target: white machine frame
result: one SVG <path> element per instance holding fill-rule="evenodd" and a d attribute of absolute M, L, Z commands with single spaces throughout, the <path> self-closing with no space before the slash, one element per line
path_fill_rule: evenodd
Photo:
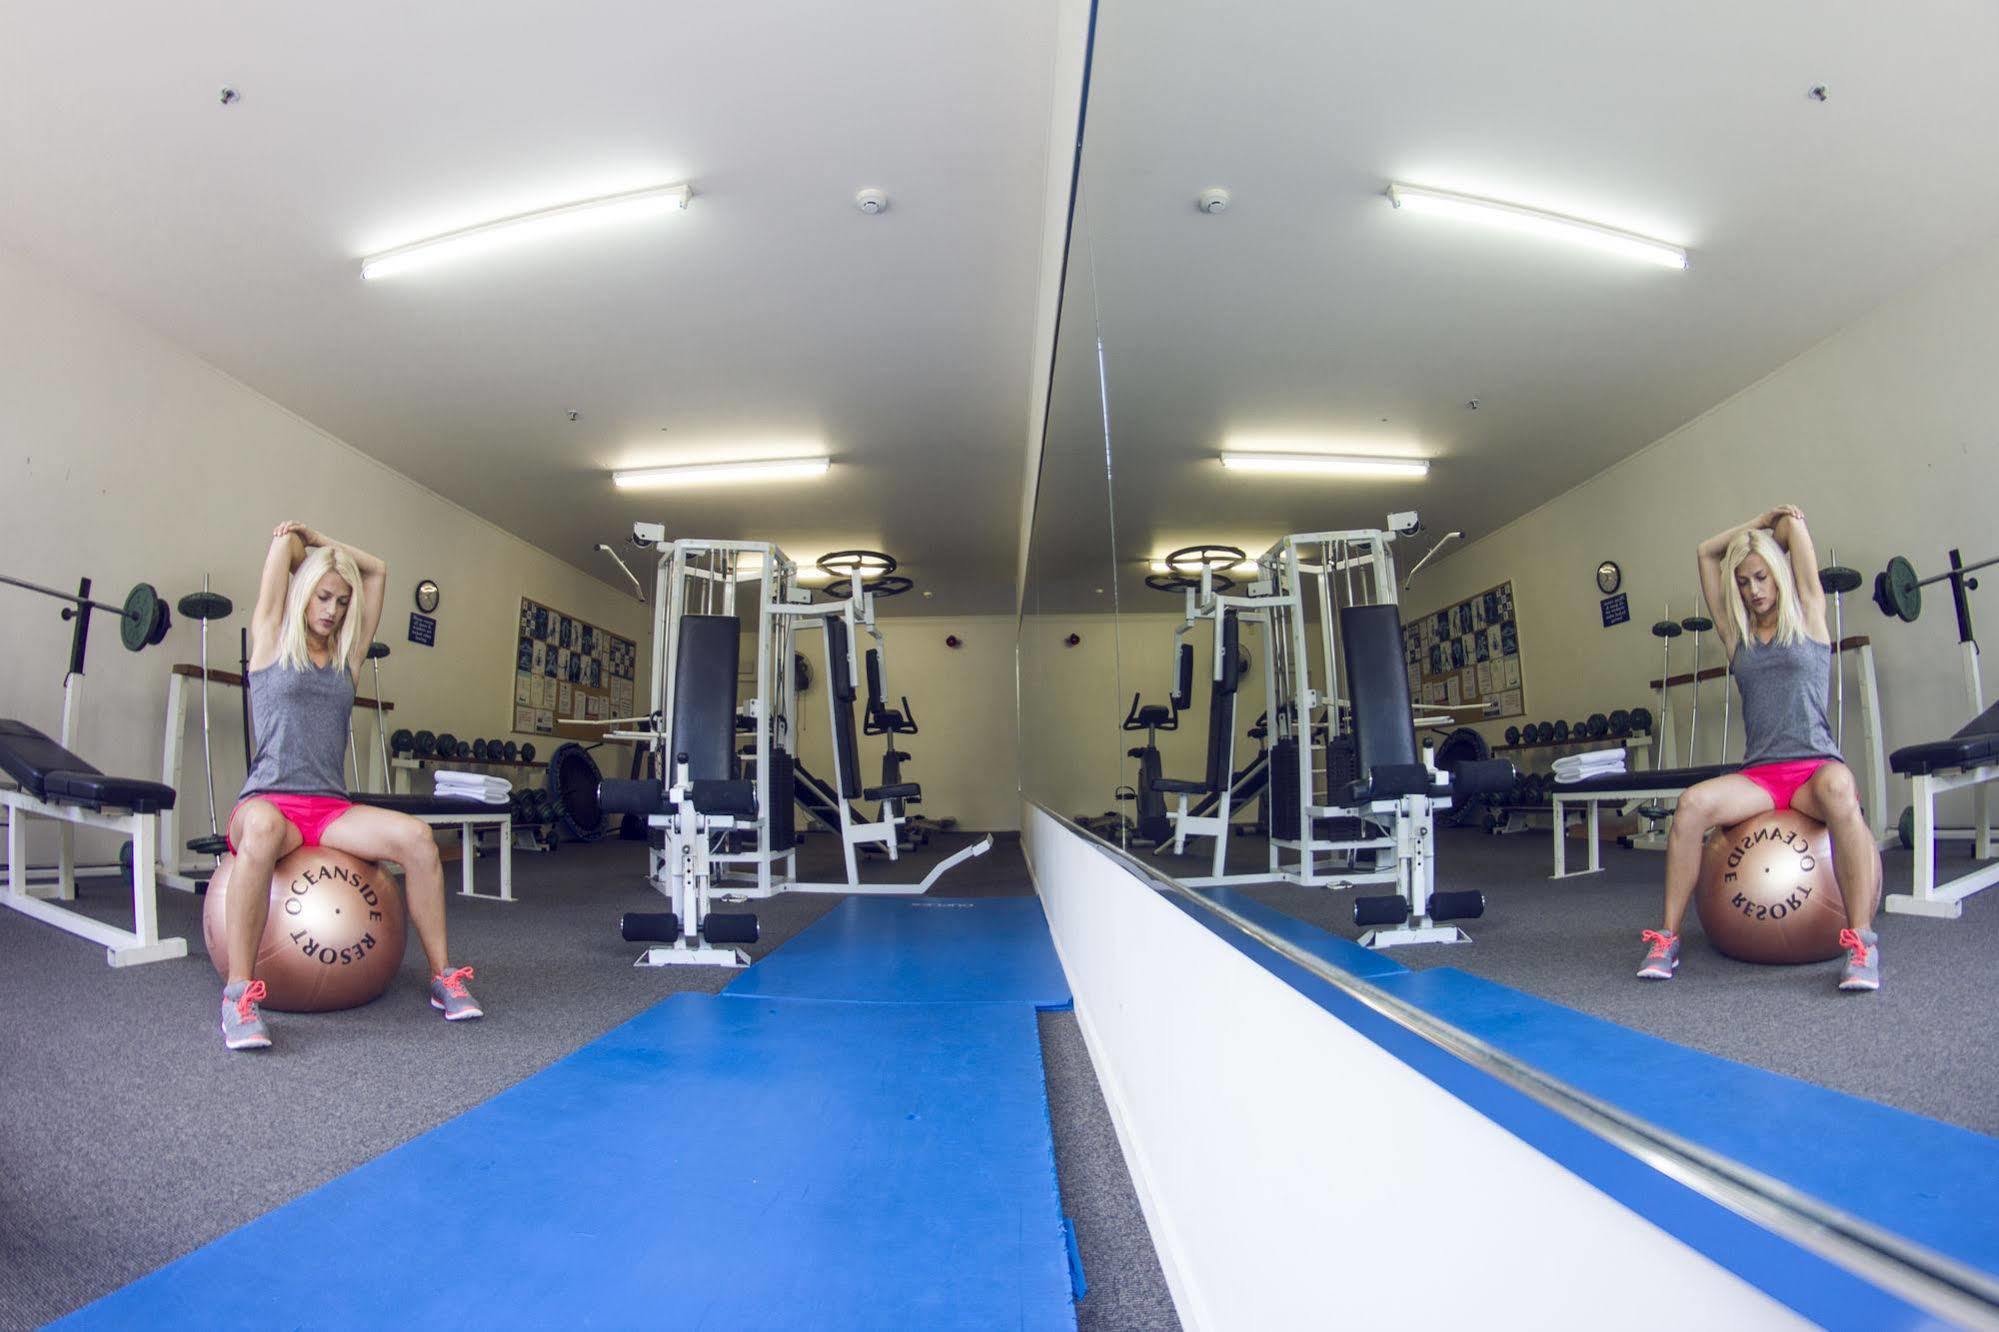
<path fill-rule="evenodd" d="M 663 749 L 674 708 L 681 621 L 686 614 L 734 615 L 747 629 L 753 614 L 757 641 L 754 670 L 738 680 L 755 688 L 746 705 L 739 696 L 735 706 L 755 719 L 750 765 L 758 814 L 752 818 L 697 814 L 680 772 L 671 771 L 667 812 L 648 816 L 648 826 L 665 830 L 665 849 L 649 849 L 649 876 L 683 922 L 678 942 L 649 948 L 640 965 L 742 965 L 740 950 L 711 948 L 699 935 L 713 898 L 761 900 L 786 892 L 921 895 L 956 865 L 991 849 L 990 836 L 945 859 L 917 884 L 871 884 L 860 880 L 857 852 L 875 845 L 894 861 L 906 816 L 895 801 L 884 801 L 878 819 L 861 821 L 840 791 L 836 709 L 840 706 L 828 681 L 826 718 L 836 751 L 833 790 L 846 876 L 844 881 L 818 882 L 796 878 L 796 847 L 773 845 L 772 771 L 779 750 L 796 759 L 797 690 L 792 664 L 798 633 L 825 630 L 837 618 L 846 628 L 849 679 L 860 680 L 858 638 L 864 633 L 881 644 L 866 569 L 857 567 L 848 574 L 847 597 L 814 602 L 811 591 L 798 584 L 798 565 L 774 543 L 684 538 L 647 542 L 657 553 L 652 670 L 652 710 L 647 729 L 612 731 L 608 737 L 646 744 L 664 767 L 673 760 Z M 714 836 L 754 829 L 755 848 L 733 851 L 715 847 Z"/>

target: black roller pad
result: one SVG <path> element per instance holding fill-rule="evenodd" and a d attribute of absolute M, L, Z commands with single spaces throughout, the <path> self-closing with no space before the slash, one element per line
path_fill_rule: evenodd
<path fill-rule="evenodd" d="M 680 938 L 680 925 L 677 915 L 672 912 L 626 912 L 621 919 L 621 937 L 629 942 L 672 943 Z"/>

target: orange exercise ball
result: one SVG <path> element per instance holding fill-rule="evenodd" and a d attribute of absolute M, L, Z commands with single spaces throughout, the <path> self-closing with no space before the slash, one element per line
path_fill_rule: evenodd
<path fill-rule="evenodd" d="M 1839 936 L 1848 920 L 1834 871 L 1830 835 L 1823 825 L 1794 810 L 1769 811 L 1712 834 L 1706 844 L 1694 902 L 1704 931 L 1719 952 L 1747 962 L 1790 964 L 1825 961 L 1842 954 Z"/>
<path fill-rule="evenodd" d="M 269 886 L 270 906 L 253 974 L 268 987 L 264 1007 L 283 1012 L 315 1012 L 357 1007 L 380 996 L 400 967 L 406 946 L 406 914 L 400 887 L 383 868 L 324 846 L 296 850 L 277 863 Z M 225 981 L 229 973 L 226 935 L 227 899 L 236 858 L 228 855 L 209 882 L 203 912 L 203 933 L 212 963 Z"/>

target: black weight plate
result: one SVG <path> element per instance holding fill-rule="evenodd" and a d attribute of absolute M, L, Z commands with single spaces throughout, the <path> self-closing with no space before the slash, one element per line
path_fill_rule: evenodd
<path fill-rule="evenodd" d="M 472 741 L 472 757 L 482 761 L 486 759 L 488 751 L 488 744 L 485 739 L 481 738 Z"/>
<path fill-rule="evenodd" d="M 1654 719 L 1648 708 L 1642 706 L 1632 710 L 1630 714 L 1631 724 L 1634 730 L 1639 733 L 1649 734 L 1652 729 Z"/>
<path fill-rule="evenodd" d="M 456 757 L 458 741 L 452 733 L 442 733 L 437 736 L 436 742 L 435 753 L 438 757 L 448 759 Z"/>
<path fill-rule="evenodd" d="M 138 652 L 148 645 L 154 632 L 159 603 L 158 594 L 151 584 L 141 582 L 133 587 L 124 601 L 120 623 L 120 635 L 123 646 L 129 651 Z"/>
<path fill-rule="evenodd" d="M 1586 728 L 1589 738 L 1596 739 L 1604 738 L 1610 731 L 1610 720 L 1604 713 L 1592 713 L 1587 719 Z"/>
<path fill-rule="evenodd" d="M 1897 827 L 1898 838 L 1902 847 L 1906 849 L 1913 849 L 1915 845 L 1915 818 L 1913 806 L 1905 806 L 1898 820 Z"/>
<path fill-rule="evenodd" d="M 430 730 L 417 730 L 413 742 L 414 752 L 418 757 L 427 758 L 433 755 L 436 751 L 436 742 L 437 738 Z"/>
<path fill-rule="evenodd" d="M 1570 735 L 1570 726 L 1566 719 L 1553 724 L 1553 739 L 1558 742 L 1566 742 Z"/>
<path fill-rule="evenodd" d="M 472 753 L 472 743 L 461 738 L 456 745 L 456 757 L 462 760 L 471 758 Z"/>
<path fill-rule="evenodd" d="M 1629 711 L 1621 709 L 1611 711 L 1608 718 L 1609 734 L 1615 737 L 1622 738 L 1630 735 L 1633 727 L 1632 717 Z"/>
<path fill-rule="evenodd" d="M 390 739 L 391 752 L 398 756 L 405 756 L 413 750 L 415 736 L 408 728 L 402 728 L 394 731 Z"/>
<path fill-rule="evenodd" d="M 1877 580 L 1877 596 L 1885 591 L 1886 604 L 1883 610 L 1906 622 L 1914 622 L 1921 614 L 1922 596 L 1919 579 L 1911 563 L 1905 557 L 1895 556 L 1890 560 L 1881 580 Z"/>
<path fill-rule="evenodd" d="M 175 607 L 180 615 L 190 620 L 203 621 L 225 618 L 233 612 L 233 605 L 228 597 L 212 592 L 191 593 L 181 598 Z"/>
<path fill-rule="evenodd" d="M 530 763 L 534 761 L 536 756 L 536 748 L 532 742 L 522 743 L 520 751 L 521 761 Z"/>
<path fill-rule="evenodd" d="M 1507 727 L 1504 734 L 1507 745 L 1519 745 L 1521 738 L 1520 726 L 1512 725 Z"/>
<path fill-rule="evenodd" d="M 1700 633 L 1711 632 L 1714 628 L 1714 622 L 1709 618 L 1702 616 L 1692 616 L 1684 618 L 1681 622 L 1682 629 L 1688 632 Z"/>
<path fill-rule="evenodd" d="M 595 841 L 603 835 L 609 825 L 599 805 L 597 793 L 603 777 L 594 759 L 582 745 L 567 742 L 555 751 L 548 763 L 548 789 L 558 824 L 565 833 L 579 841 Z"/>
<path fill-rule="evenodd" d="M 504 742 L 503 753 L 506 762 L 515 762 L 519 756 L 519 747 L 517 742 L 510 739 Z"/>
<path fill-rule="evenodd" d="M 1663 620 L 1652 625 L 1651 634 L 1656 637 L 1669 638 L 1680 636 L 1684 631 L 1678 622 L 1670 620 Z"/>
<path fill-rule="evenodd" d="M 156 601 L 153 626 L 147 638 L 147 645 L 157 645 L 164 641 L 171 627 L 172 618 L 169 606 L 163 601 Z"/>
<path fill-rule="evenodd" d="M 1862 584 L 1862 575 L 1855 569 L 1835 565 L 1822 568 L 1819 572 L 1819 578 L 1822 591 L 1828 594 L 1839 595 L 1856 591 Z"/>

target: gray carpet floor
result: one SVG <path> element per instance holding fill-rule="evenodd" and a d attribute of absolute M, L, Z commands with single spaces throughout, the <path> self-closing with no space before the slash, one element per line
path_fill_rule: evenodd
<path fill-rule="evenodd" d="M 1412 968 L 1450 966 L 1684 1045 L 1989 1134 L 1999 1134 L 1999 1020 L 1995 1020 L 1994 986 L 1999 980 L 1999 887 L 1971 897 L 1957 921 L 1881 913 L 1878 919 L 1884 987 L 1874 994 L 1843 994 L 1834 989 L 1840 963 L 1785 967 L 1748 964 L 1723 957 L 1707 944 L 1690 912 L 1680 973 L 1670 982 L 1640 982 L 1633 976 L 1645 950 L 1638 935 L 1659 922 L 1663 854 L 1604 845 L 1604 873 L 1552 882 L 1549 833 L 1499 837 L 1472 830 L 1441 829 L 1438 844 L 1438 887 L 1484 891 L 1486 916 L 1465 923 L 1471 945 L 1424 945 L 1395 949 L 1394 958 Z M 1288 915 L 1352 939 L 1362 932 L 1351 923 L 1353 897 L 1387 891 L 1379 886 L 1340 891 L 1272 883 L 1248 889 L 1251 895 Z M 1252 872 L 1267 863 L 1261 839 L 1232 839 L 1229 869 Z M 1885 891 L 1907 890 L 1911 854 L 1896 848 L 1884 854 Z M 1167 874 L 1206 875 L 1207 859 L 1139 853 Z M 1971 866 L 1968 845 L 1949 843 L 1938 872 L 1951 875 Z M 1572 837 L 1568 854 L 1571 869 L 1585 862 L 1586 847 Z"/>
<path fill-rule="evenodd" d="M 489 1010 L 485 1021 L 446 1025 L 428 1006 L 421 953 L 412 942 L 399 979 L 378 1002 L 340 1014 L 271 1014 L 275 1050 L 252 1055 L 225 1052 L 215 1028 L 220 985 L 201 946 L 200 899 L 167 890 L 161 893 L 161 930 L 190 939 L 188 959 L 113 971 L 96 945 L 0 909 L 0 1067 L 0 1328 L 35 1327 L 118 1287 L 483 1102 L 677 991 L 717 992 L 733 974 L 710 968 L 634 969 L 637 947 L 617 937 L 620 912 L 659 909 L 662 899 L 645 883 L 639 844 L 610 841 L 515 857 L 516 904 L 450 899 L 452 960 L 478 969 L 472 988 Z M 1073 1014 L 1043 1015 L 1044 1058 L 1064 1206 L 1076 1221 L 1090 1292 L 1077 1311 L 1083 1329 L 1176 1327 L 1169 1298 Z M 934 892 L 948 897 L 1031 893 L 1017 838 L 1001 838 L 994 851 L 949 873 Z M 764 932 L 753 956 L 775 949 L 837 905 L 840 897 L 792 895 L 756 904 Z M 927 851 L 864 871 L 869 880 L 913 882 L 969 837 L 940 833 Z M 102 878 L 83 882 L 80 905 L 92 915 L 129 922 L 129 893 Z M 809 841 L 804 877 L 837 875 L 827 838 Z"/>

